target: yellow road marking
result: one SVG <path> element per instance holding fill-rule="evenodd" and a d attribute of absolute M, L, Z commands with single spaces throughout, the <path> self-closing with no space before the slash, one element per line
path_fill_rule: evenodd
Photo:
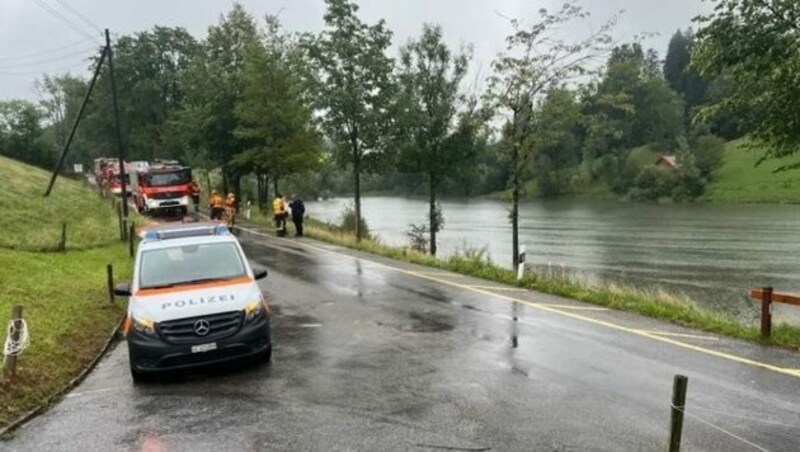
<path fill-rule="evenodd" d="M 608 311 L 608 308 L 587 306 L 577 306 L 561 304 L 535 303 L 539 306 L 551 307 L 554 308 L 572 310 L 597 311 Z"/>
<path fill-rule="evenodd" d="M 502 291 L 517 292 L 527 292 L 527 289 L 510 287 L 490 286 L 474 285 L 468 286 L 477 289 L 492 290 Z M 430 273 L 425 273 L 428 274 Z"/>
<path fill-rule="evenodd" d="M 532 302 L 502 294 L 495 293 L 455 282 L 446 280 L 421 272 L 403 269 L 360 257 L 320 247 L 306 243 L 293 241 L 296 245 L 357 260 L 363 260 L 378 266 L 413 276 L 458 288 L 509 301 L 524 304 L 533 308 L 593 324 L 604 326 L 608 328 L 632 334 L 711 356 L 772 371 L 800 379 L 800 369 L 785 368 L 743 357 L 730 354 L 675 340 L 649 331 L 636 329 L 562 310 L 563 307 Z M 243 228 L 239 228 L 251 233 L 275 239 L 280 239 L 270 235 Z"/>
<path fill-rule="evenodd" d="M 719 337 L 713 336 L 704 335 L 700 335 L 681 333 L 669 332 L 654 330 L 639 330 L 642 332 L 653 334 L 661 336 L 678 337 L 706 340 L 719 340 Z"/>
<path fill-rule="evenodd" d="M 437 276 L 444 276 L 461 278 L 465 277 L 463 275 L 450 273 L 446 272 L 436 271 L 421 271 L 420 273 L 428 275 Z"/>

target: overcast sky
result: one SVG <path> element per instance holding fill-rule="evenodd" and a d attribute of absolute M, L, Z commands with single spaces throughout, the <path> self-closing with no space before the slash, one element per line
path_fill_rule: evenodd
<path fill-rule="evenodd" d="M 54 16 L 58 13 L 70 19 L 76 26 L 100 39 L 99 33 L 68 9 L 67 5 L 98 26 L 111 29 L 112 34 L 127 34 L 147 29 L 154 25 L 181 26 L 197 37 L 204 37 L 208 26 L 217 22 L 220 15 L 231 9 L 231 0 L 0 0 L 0 99 L 17 98 L 37 99 L 38 95 L 32 85 L 44 73 L 70 72 L 87 75 L 85 58 L 96 49 L 96 44 Z M 485 78 L 494 56 L 504 48 L 503 38 L 509 33 L 508 21 L 501 16 L 534 19 L 539 8 L 555 8 L 564 2 L 551 0 L 359 0 L 361 18 L 371 23 L 380 18 L 385 18 L 394 33 L 394 47 L 419 33 L 423 23 L 430 22 L 441 24 L 450 45 L 472 44 L 474 49 L 472 78 Z M 711 9 L 710 2 L 701 0 L 583 0 L 582 4 L 593 13 L 590 19 L 564 32 L 577 37 L 602 24 L 617 11 L 625 10 L 614 34 L 617 39 L 628 40 L 644 32 L 658 34 L 645 40 L 645 45 L 656 49 L 663 58 L 669 38 L 676 30 L 690 26 L 692 17 Z M 279 13 L 286 29 L 300 31 L 316 31 L 321 30 L 324 0 L 241 0 L 246 8 L 260 20 L 265 13 Z M 48 6 L 57 13 L 45 11 Z"/>

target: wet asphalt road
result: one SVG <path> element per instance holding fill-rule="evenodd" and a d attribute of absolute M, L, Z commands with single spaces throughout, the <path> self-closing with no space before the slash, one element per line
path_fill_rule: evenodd
<path fill-rule="evenodd" d="M 684 429 L 684 450 L 800 450 L 800 372 L 793 376 L 631 333 L 634 329 L 714 352 L 723 352 L 788 369 L 800 368 L 800 353 L 757 346 L 680 328 L 622 313 L 606 311 L 546 295 L 509 290 L 491 283 L 361 255 L 327 245 L 243 234 L 242 241 L 254 266 L 266 267 L 271 273 L 261 286 L 274 304 L 272 365 L 235 365 L 174 376 L 165 382 L 134 386 L 127 371 L 127 349 L 123 342 L 106 357 L 88 379 L 51 410 L 18 430 L 0 449 L 13 451 L 90 450 L 192 451 L 263 450 L 588 450 L 637 451 L 666 450 L 672 378 L 678 372 L 689 376 L 688 409 Z"/>

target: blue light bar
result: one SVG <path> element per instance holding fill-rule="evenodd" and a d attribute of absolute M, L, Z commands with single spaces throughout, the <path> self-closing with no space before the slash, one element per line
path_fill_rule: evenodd
<path fill-rule="evenodd" d="M 184 226 L 168 229 L 154 229 L 146 231 L 142 239 L 144 241 L 166 240 L 171 239 L 192 237 L 209 236 L 223 236 L 229 234 L 229 230 L 225 225 L 219 224 L 207 224 L 203 225 Z"/>

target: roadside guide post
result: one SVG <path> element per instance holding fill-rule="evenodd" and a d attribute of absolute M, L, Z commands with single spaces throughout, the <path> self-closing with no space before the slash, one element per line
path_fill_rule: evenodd
<path fill-rule="evenodd" d="M 22 306 L 18 305 L 12 306 L 11 324 L 13 326 L 10 330 L 10 341 L 15 344 L 19 342 L 22 328 L 23 311 Z M 10 353 L 6 358 L 4 370 L 4 375 L 6 379 L 11 379 L 15 376 L 17 360 L 17 357 L 15 353 Z M 4 354 L 7 350 L 3 350 Z"/>
<path fill-rule="evenodd" d="M 106 269 L 107 267 L 107 283 L 109 299 L 109 304 L 113 304 L 115 300 L 114 296 L 113 279 L 113 267 L 111 263 L 108 263 Z"/>
<path fill-rule="evenodd" d="M 522 245 L 519 253 L 518 260 L 517 279 L 522 280 L 524 273 L 524 268 L 526 256 L 526 250 L 524 245 Z"/>
<path fill-rule="evenodd" d="M 761 336 L 766 339 L 771 336 L 771 322 L 773 289 L 772 287 L 764 287 L 762 290 L 762 295 L 761 299 L 762 303 L 761 308 Z"/>
<path fill-rule="evenodd" d="M 246 216 L 247 220 L 250 220 L 251 218 L 251 204 L 252 204 L 250 200 L 248 200 L 246 204 L 247 207 L 246 212 Z"/>
<path fill-rule="evenodd" d="M 671 410 L 670 433 L 669 452 L 679 452 L 680 448 L 685 405 L 685 401 L 688 381 L 688 377 L 681 375 L 675 375 L 674 380 L 672 401 Z"/>

